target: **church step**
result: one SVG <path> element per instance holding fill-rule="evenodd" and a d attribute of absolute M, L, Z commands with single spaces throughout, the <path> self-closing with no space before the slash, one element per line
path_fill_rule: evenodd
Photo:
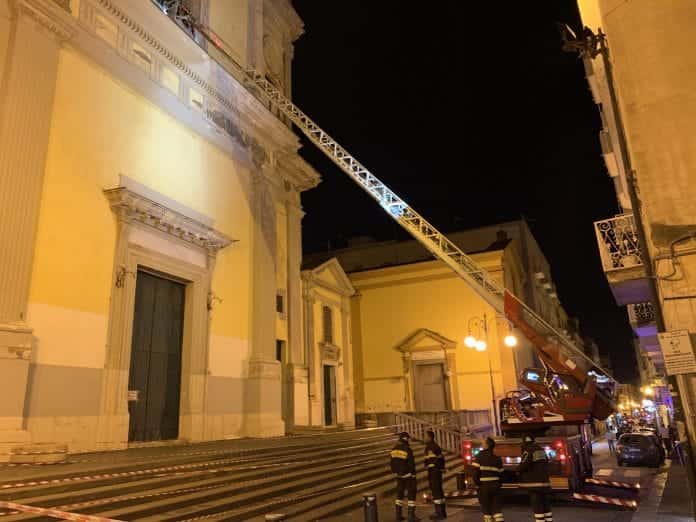
<path fill-rule="evenodd" d="M 361 492 L 368 490 L 383 494 L 393 493 L 394 481 L 389 468 L 389 451 L 396 441 L 392 430 L 365 430 L 314 435 L 300 435 L 272 441 L 261 441 L 262 448 L 249 448 L 249 441 L 201 446 L 203 451 L 191 456 L 191 446 L 174 451 L 136 452 L 139 457 L 157 457 L 156 461 L 141 458 L 98 472 L 93 471 L 61 473 L 57 483 L 34 483 L 8 490 L 13 500 L 39 507 L 59 507 L 72 512 L 118 519 L 152 521 L 181 520 L 209 515 L 214 520 L 251 520 L 274 511 L 281 506 L 286 513 L 296 513 L 295 520 L 307 521 L 325 513 L 349 511 L 359 506 Z M 414 441 L 412 445 L 418 468 L 422 468 L 424 444 Z M 12 515 L 3 517 L 3 522 L 36 520 L 36 515 Z M 448 457 L 448 466 L 452 469 L 461 464 L 460 457 L 453 455 Z M 421 471 L 418 478 L 422 482 L 426 474 Z"/>
<path fill-rule="evenodd" d="M 67 445 L 57 444 L 28 444 L 26 445 L 20 445 L 9 448 L 7 462 L 14 464 L 51 464 L 63 462 L 67 459 L 68 453 Z"/>

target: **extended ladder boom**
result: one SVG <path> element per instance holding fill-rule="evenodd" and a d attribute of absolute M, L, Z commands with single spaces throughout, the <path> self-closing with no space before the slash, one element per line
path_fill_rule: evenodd
<path fill-rule="evenodd" d="M 535 339 L 530 339 L 548 362 L 552 360 L 552 366 L 563 365 L 553 371 L 569 371 L 583 377 L 581 384 L 586 380 L 588 371 L 600 367 L 572 342 L 519 299 L 503 287 L 483 268 L 426 220 L 375 176 L 279 91 L 270 81 L 257 71 L 244 69 L 233 58 L 233 53 L 218 35 L 192 17 L 186 8 L 176 0 L 156 0 L 160 5 L 163 1 L 171 8 L 175 8 L 174 17 L 180 21 L 185 18 L 185 27 L 192 27 L 221 52 L 232 68 L 225 68 L 255 95 L 259 93 L 274 105 L 340 168 L 377 202 L 390 216 L 431 253 L 454 271 L 474 291 L 500 314 L 509 316 L 510 303 L 514 303 L 517 319 L 523 320 L 536 334 Z M 544 353 L 544 345 L 554 344 L 554 353 Z M 600 369 L 610 380 L 609 373 Z M 515 318 L 509 317 L 516 323 Z"/>

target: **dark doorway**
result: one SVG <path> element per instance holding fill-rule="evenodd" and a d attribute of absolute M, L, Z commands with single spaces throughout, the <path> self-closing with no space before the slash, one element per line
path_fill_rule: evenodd
<path fill-rule="evenodd" d="M 325 425 L 329 426 L 337 424 L 336 405 L 336 375 L 335 366 L 329 365 L 324 365 L 324 403 Z"/>
<path fill-rule="evenodd" d="M 129 385 L 129 410 L 130 416 L 129 441 L 136 442 L 177 439 L 179 428 L 183 316 L 186 285 L 140 270 L 137 275 Z"/>

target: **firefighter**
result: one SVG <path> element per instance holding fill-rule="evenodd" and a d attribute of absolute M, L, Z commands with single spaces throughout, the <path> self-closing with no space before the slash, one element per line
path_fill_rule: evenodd
<path fill-rule="evenodd" d="M 523 439 L 522 456 L 518 470 L 520 474 L 520 485 L 528 490 L 530 497 L 530 501 L 534 514 L 535 522 L 552 522 L 553 518 L 551 506 L 551 487 L 548 468 L 548 457 L 544 449 L 536 443 L 533 435 L 525 435 Z"/>
<path fill-rule="evenodd" d="M 395 519 L 398 521 L 404 520 L 402 513 L 404 504 L 404 497 L 407 492 L 408 522 L 415 522 L 420 519 L 416 519 L 416 469 L 414 456 L 409 444 L 410 435 L 406 432 L 399 433 L 399 441 L 390 452 L 391 460 L 391 470 L 396 475 L 397 485 L 397 496 L 395 502 Z"/>
<path fill-rule="evenodd" d="M 442 476 L 445 469 L 445 458 L 441 448 L 435 440 L 435 433 L 429 429 L 426 433 L 425 466 L 427 472 L 435 510 L 435 514 L 431 516 L 431 520 L 441 520 L 447 518 Z"/>
<path fill-rule="evenodd" d="M 501 484 L 502 474 L 504 470 L 503 466 L 502 459 L 494 454 L 495 441 L 489 437 L 484 440 L 484 448 L 476 457 L 472 465 L 474 468 L 474 481 L 478 488 L 478 497 L 482 512 L 484 516 L 484 522 L 504 522 L 504 518 L 501 507 Z"/>

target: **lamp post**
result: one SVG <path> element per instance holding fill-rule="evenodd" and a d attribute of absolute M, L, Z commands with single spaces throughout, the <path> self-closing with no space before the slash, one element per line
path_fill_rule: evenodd
<path fill-rule="evenodd" d="M 464 341 L 465 346 L 471 349 L 474 349 L 479 352 L 487 352 L 487 357 L 489 374 L 493 421 L 495 435 L 500 435 L 500 430 L 497 410 L 496 399 L 491 357 L 490 351 L 488 349 L 488 318 L 484 312 L 483 317 L 474 316 L 469 319 L 467 327 L 468 334 Z M 517 344 L 517 339 L 512 333 L 511 329 L 504 339 L 504 344 L 513 349 Z M 478 338 L 472 334 L 472 330 L 483 334 L 483 338 Z"/>

